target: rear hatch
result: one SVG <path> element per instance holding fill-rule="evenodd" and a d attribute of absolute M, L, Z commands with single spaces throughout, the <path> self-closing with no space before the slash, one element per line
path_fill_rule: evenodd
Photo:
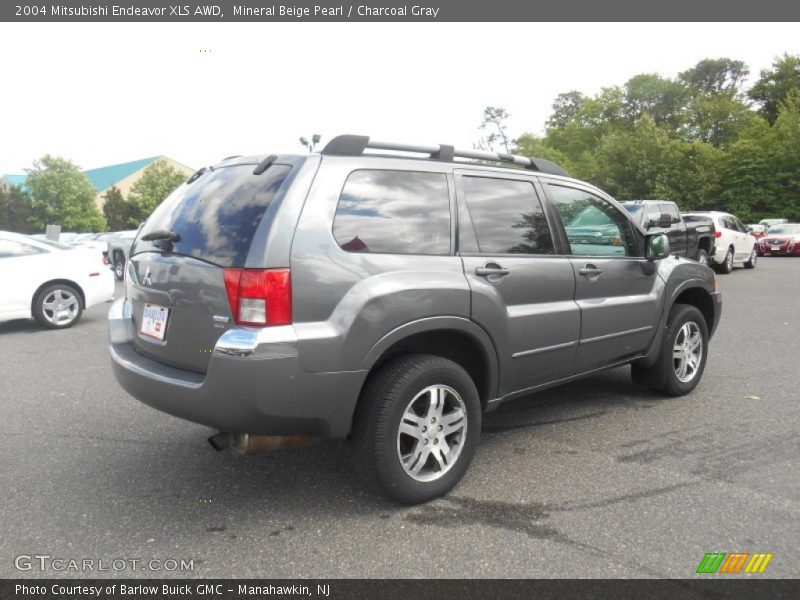
<path fill-rule="evenodd" d="M 189 179 L 160 204 L 145 224 L 132 247 L 126 280 L 126 293 L 132 304 L 132 316 L 137 333 L 134 344 L 137 351 L 151 358 L 172 366 L 203 373 L 207 370 L 213 348 L 219 338 L 234 322 L 226 288 L 226 271 L 244 267 L 256 231 L 270 205 L 280 193 L 291 169 L 288 165 L 274 164 L 260 174 L 254 174 L 254 164 L 239 164 L 209 169 Z"/>

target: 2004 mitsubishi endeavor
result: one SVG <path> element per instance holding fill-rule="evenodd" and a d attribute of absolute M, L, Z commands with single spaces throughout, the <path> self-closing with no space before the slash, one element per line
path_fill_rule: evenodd
<path fill-rule="evenodd" d="M 135 240 L 125 275 L 125 295 L 112 305 L 109 316 L 110 350 L 115 377 L 127 392 L 156 409 L 218 429 L 217 447 L 261 436 L 307 436 L 351 440 L 358 469 L 375 488 L 403 503 L 423 502 L 448 492 L 466 472 L 478 444 L 482 414 L 508 399 L 628 363 L 635 381 L 670 396 L 690 393 L 701 379 L 722 307 L 715 276 L 705 265 L 671 256 L 665 235 L 645 233 L 616 201 L 593 186 L 567 177 L 561 168 L 547 160 L 479 151 L 459 151 L 448 145 L 409 146 L 350 135 L 334 138 L 319 154 L 229 158 L 192 176 L 156 209 Z"/>

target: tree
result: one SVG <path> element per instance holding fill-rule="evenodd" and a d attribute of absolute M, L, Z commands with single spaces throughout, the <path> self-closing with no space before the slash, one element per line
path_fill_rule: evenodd
<path fill-rule="evenodd" d="M 625 93 L 624 110 L 626 118 L 631 122 L 635 122 L 647 113 L 657 125 L 667 124 L 674 129 L 680 125 L 682 118 L 682 112 L 689 95 L 686 85 L 680 82 L 663 78 L 656 74 L 643 74 L 632 77 L 625 85 Z"/>
<path fill-rule="evenodd" d="M 574 90 L 569 92 L 559 94 L 552 105 L 552 113 L 547 123 L 548 128 L 561 128 L 566 127 L 568 123 L 577 118 L 586 103 L 588 99 L 583 93 Z"/>
<path fill-rule="evenodd" d="M 679 74 L 679 79 L 687 84 L 698 93 L 707 95 L 711 94 L 726 93 L 739 94 L 741 86 L 749 73 L 749 69 L 743 61 L 725 58 L 705 59 L 700 61 L 693 67 Z"/>
<path fill-rule="evenodd" d="M 120 190 L 113 185 L 105 194 L 105 200 L 103 206 L 103 211 L 109 230 L 116 231 L 136 228 L 140 221 L 138 207 L 126 200 Z"/>
<path fill-rule="evenodd" d="M 140 178 L 131 188 L 128 199 L 133 217 L 134 215 L 137 223 L 146 219 L 165 198 L 184 182 L 186 177 L 163 160 L 158 160 L 147 167 Z"/>
<path fill-rule="evenodd" d="M 47 155 L 34 162 L 33 168 L 27 170 L 26 189 L 31 198 L 32 222 L 39 231 L 43 230 L 47 224 L 58 224 L 66 231 L 87 232 L 105 230 L 105 220 L 95 204 L 96 191 L 88 180 L 71 161 L 62 158 Z"/>
<path fill-rule="evenodd" d="M 645 115 L 635 124 L 632 132 L 614 132 L 605 137 L 597 150 L 598 174 L 593 182 L 613 195 L 622 199 L 646 199 L 654 197 L 659 174 L 664 170 L 666 151 L 670 141 L 668 133 L 657 126 L 649 116 Z"/>
<path fill-rule="evenodd" d="M 753 120 L 759 118 L 740 98 L 729 93 L 717 93 L 719 94 L 697 95 L 692 99 L 687 109 L 684 132 L 687 139 L 707 142 L 717 147 L 725 147 L 736 141 L 742 133 L 749 127 Z"/>
<path fill-rule="evenodd" d="M 32 233 L 37 230 L 32 222 L 32 209 L 30 199 L 19 187 L 11 187 L 8 191 L 3 191 L 0 187 L 0 230 L 4 230 L 22 233 Z"/>
<path fill-rule="evenodd" d="M 481 124 L 479 128 L 482 132 L 487 132 L 479 142 L 479 148 L 487 150 L 494 151 L 495 144 L 500 143 L 505 153 L 509 153 L 509 146 L 510 140 L 506 132 L 507 126 L 506 122 L 510 116 L 504 108 L 500 107 L 487 106 L 484 110 Z"/>
<path fill-rule="evenodd" d="M 748 96 L 760 105 L 759 111 L 767 120 L 772 125 L 778 118 L 779 107 L 793 91 L 800 91 L 800 55 L 794 55 L 784 54 L 784 56 L 774 60 L 772 68 L 761 70 L 760 77 L 749 91 Z"/>

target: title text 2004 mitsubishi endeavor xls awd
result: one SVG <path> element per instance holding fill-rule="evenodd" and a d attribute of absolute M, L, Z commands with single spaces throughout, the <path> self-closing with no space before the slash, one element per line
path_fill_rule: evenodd
<path fill-rule="evenodd" d="M 115 376 L 128 393 L 159 410 L 219 429 L 241 446 L 257 436 L 303 435 L 324 438 L 351 438 L 358 468 L 375 487 L 401 502 L 421 502 L 445 493 L 459 481 L 471 461 L 479 439 L 482 413 L 500 402 L 611 367 L 631 363 L 634 381 L 673 396 L 690 392 L 700 381 L 722 306 L 713 271 L 697 263 L 670 256 L 664 234 L 647 235 L 612 198 L 590 185 L 568 178 L 559 167 L 545 160 L 475 151 L 457 152 L 450 146 L 412 146 L 375 142 L 364 136 L 343 136 L 333 139 L 320 154 L 233 158 L 196 173 L 157 208 L 135 240 L 126 274 L 126 293 L 110 310 L 110 348 Z"/>

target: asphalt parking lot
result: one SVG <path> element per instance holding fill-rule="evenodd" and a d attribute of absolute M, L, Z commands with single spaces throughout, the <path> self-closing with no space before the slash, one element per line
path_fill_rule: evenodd
<path fill-rule="evenodd" d="M 0 577 L 108 576 L 301 577 L 691 577 L 706 552 L 770 552 L 774 557 L 762 577 L 800 577 L 800 415 L 798 381 L 800 374 L 800 259 L 761 258 L 755 271 L 737 270 L 721 279 L 724 311 L 701 385 L 690 396 L 667 400 L 630 383 L 627 367 L 504 405 L 486 417 L 478 455 L 462 483 L 447 497 L 419 507 L 400 507 L 367 493 L 351 469 L 349 446 L 337 443 L 246 458 L 212 451 L 206 440 L 211 430 L 157 412 L 128 397 L 113 381 L 106 349 L 106 305 L 90 309 L 74 329 L 44 332 L 32 322 L 0 323 L 0 452 L 4 460 L 0 475 Z M 192 559 L 192 572 L 139 571 L 67 572 L 15 569 L 15 556 L 36 554 L 69 559 Z"/>

